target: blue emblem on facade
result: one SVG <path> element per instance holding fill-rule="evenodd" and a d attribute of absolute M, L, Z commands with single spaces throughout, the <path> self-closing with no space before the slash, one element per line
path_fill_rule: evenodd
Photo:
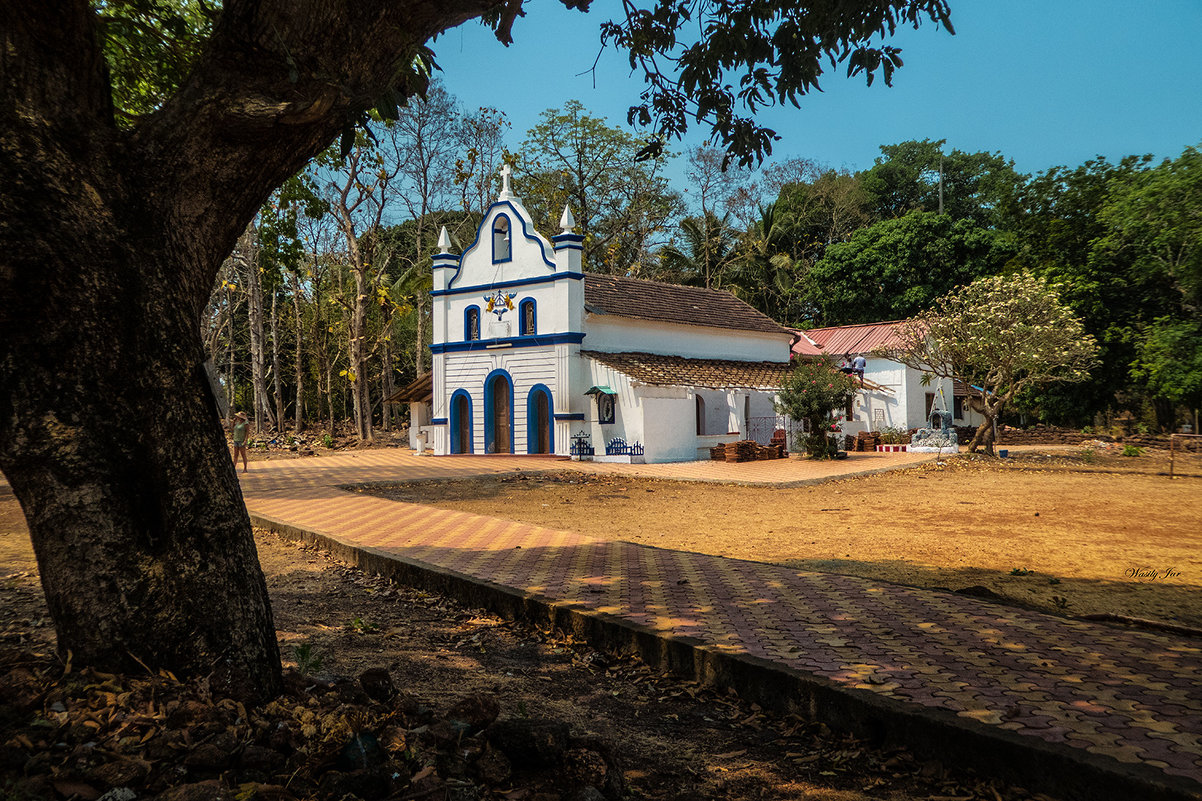
<path fill-rule="evenodd" d="M 498 289 L 494 294 L 483 297 L 486 302 L 486 312 L 496 314 L 498 321 L 502 319 L 505 312 L 515 309 L 513 299 L 517 296 L 513 293 L 506 293 Z"/>

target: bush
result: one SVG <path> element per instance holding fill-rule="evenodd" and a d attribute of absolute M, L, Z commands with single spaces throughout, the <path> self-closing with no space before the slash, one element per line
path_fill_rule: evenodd
<path fill-rule="evenodd" d="M 1128 444 L 1124 446 L 1121 455 L 1127 457 L 1138 457 L 1142 455 L 1142 449 L 1133 445 Z"/>
<path fill-rule="evenodd" d="M 804 438 L 804 447 L 811 458 L 833 458 L 838 451 L 838 443 L 831 438 L 839 433 L 838 416 L 832 414 L 844 408 L 857 390 L 850 376 L 837 369 L 831 357 L 825 355 L 815 359 L 798 361 L 779 395 L 777 411 L 794 419 L 807 421 L 809 434 Z"/>

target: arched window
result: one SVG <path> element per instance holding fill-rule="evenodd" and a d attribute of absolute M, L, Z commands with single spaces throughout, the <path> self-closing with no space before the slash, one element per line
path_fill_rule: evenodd
<path fill-rule="evenodd" d="M 696 398 L 696 431 L 697 435 L 706 435 L 706 409 L 705 402 L 701 395 L 697 393 Z"/>
<path fill-rule="evenodd" d="M 493 230 L 493 263 L 510 261 L 512 255 L 511 246 L 510 225 L 508 217 L 504 215 L 499 215 L 494 219 Z"/>
<path fill-rule="evenodd" d="M 536 305 L 534 299 L 525 299 L 519 305 L 520 335 L 533 335 L 537 334 L 537 324 Z"/>
<path fill-rule="evenodd" d="M 465 327 L 464 340 L 480 340 L 480 311 L 479 306 L 468 306 L 465 312 Z"/>

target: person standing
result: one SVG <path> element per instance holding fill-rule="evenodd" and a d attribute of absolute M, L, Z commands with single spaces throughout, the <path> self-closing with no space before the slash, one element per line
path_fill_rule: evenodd
<path fill-rule="evenodd" d="M 233 460 L 235 467 L 241 454 L 245 474 L 247 470 L 248 455 L 247 450 L 247 442 L 251 429 L 251 425 L 248 421 L 245 412 L 239 412 L 234 415 L 235 423 L 232 430 L 233 446 Z"/>
<path fill-rule="evenodd" d="M 852 362 L 852 372 L 856 374 L 860 379 L 862 381 L 864 377 L 864 373 L 866 368 L 866 358 L 862 355 L 857 355 Z"/>

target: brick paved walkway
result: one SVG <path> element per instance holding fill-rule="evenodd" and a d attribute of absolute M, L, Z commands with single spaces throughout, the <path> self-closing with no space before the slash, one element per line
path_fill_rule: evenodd
<path fill-rule="evenodd" d="M 911 455 L 871 455 L 823 466 L 805 462 L 616 466 L 517 458 L 419 458 L 406 451 L 368 451 L 321 459 L 253 463 L 243 483 L 249 509 L 260 522 L 279 521 L 359 548 L 418 562 L 613 617 L 668 637 L 691 637 L 720 652 L 750 656 L 857 693 L 924 710 L 941 710 L 950 725 L 1030 746 L 1039 752 L 1074 755 L 1090 768 L 1165 783 L 1170 797 L 1202 797 L 1202 641 L 1085 623 L 988 603 L 972 598 L 823 573 L 800 572 L 778 566 L 615 542 L 498 519 L 390 501 L 337 489 L 335 485 L 537 469 L 588 469 L 697 480 L 800 482 L 858 470 L 894 467 L 920 461 Z"/>

